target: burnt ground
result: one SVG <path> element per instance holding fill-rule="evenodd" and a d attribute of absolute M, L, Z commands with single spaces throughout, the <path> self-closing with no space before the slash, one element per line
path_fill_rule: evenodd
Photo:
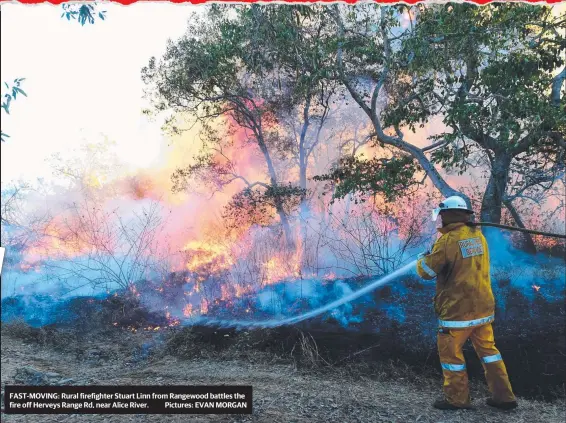
<path fill-rule="evenodd" d="M 242 331 L 201 327 L 173 331 L 168 345 L 172 354 L 191 359 L 197 357 L 200 350 L 231 351 L 238 355 L 241 351 L 261 352 L 273 356 L 290 357 L 301 366 L 306 361 L 302 345 L 307 349 L 306 356 L 310 354 L 309 344 L 316 345 L 316 365 L 342 369 L 352 365 L 365 368 L 365 374 L 380 363 L 394 361 L 409 368 L 414 375 L 436 378 L 440 378 L 440 366 L 436 349 L 435 318 L 431 302 L 435 288 L 408 277 L 380 289 L 352 304 L 351 316 L 361 318 L 352 320 L 347 327 L 328 313 L 290 327 L 281 327 L 269 330 Z M 520 291 L 505 278 L 498 278 L 493 285 L 497 302 L 494 328 L 497 346 L 504 358 L 515 393 L 523 398 L 550 401 L 566 398 L 566 294 L 562 282 L 553 286 L 542 279 L 526 281 L 527 287 L 535 283 L 543 287 L 539 291 Z M 42 337 L 71 332 L 83 337 L 78 343 L 84 343 L 90 334 L 104 329 L 162 327 L 171 323 L 162 310 L 149 311 L 138 297 L 118 294 L 104 297 L 79 297 L 50 306 L 50 296 L 18 297 L 5 298 L 2 302 L 2 322 L 13 322 L 22 317 L 31 326 L 41 327 Z M 250 303 L 242 301 L 229 304 L 218 303 L 211 306 L 212 315 L 226 319 L 245 319 Z M 469 341 L 463 348 L 471 380 L 483 381 L 483 369 Z M 297 302 L 290 305 L 290 314 L 296 315 L 314 306 Z M 147 344 L 141 354 L 146 355 L 160 343 L 152 341 Z M 261 316 L 261 310 L 254 310 L 253 314 L 256 320 L 270 319 L 272 315 Z M 172 297 L 182 297 L 182 291 L 166 291 Z M 351 281 L 352 290 L 367 282 L 363 281 Z M 322 304 L 330 303 L 333 297 L 323 298 Z M 307 334 L 310 343 L 305 344 L 303 334 Z M 275 289 L 286 289 L 282 284 Z M 46 321 L 48 316 L 53 323 Z"/>
<path fill-rule="evenodd" d="M 441 375 L 435 340 L 435 318 L 431 302 L 435 287 L 407 276 L 353 303 L 348 326 L 328 313 L 293 326 L 272 329 L 242 330 L 207 327 L 173 327 L 162 309 L 148 309 L 141 298 L 124 293 L 103 297 L 77 297 L 65 302 L 54 302 L 51 296 L 10 297 L 2 300 L 2 384 L 101 384 L 105 385 L 232 384 L 251 384 L 254 388 L 254 415 L 246 416 L 73 415 L 1 416 L 6 422 L 127 422 L 131 421 L 294 422 L 562 422 L 566 420 L 566 292 L 562 270 L 530 279 L 522 278 L 523 289 L 517 285 L 518 274 L 500 275 L 492 283 L 497 302 L 494 328 L 497 346 L 503 355 L 520 408 L 511 412 L 492 410 L 482 402 L 488 395 L 480 363 L 469 343 L 464 349 L 476 411 L 440 412 L 429 406 L 441 393 Z M 215 302 L 210 309 L 211 315 L 225 319 L 243 319 L 252 302 L 242 301 L 229 303 Z M 295 315 L 314 307 L 305 300 L 286 304 L 290 314 Z M 166 292 L 168 305 L 182 297 L 182 288 L 174 284 Z M 334 299 L 331 283 L 318 291 L 324 305 Z M 252 313 L 257 321 L 272 317 L 255 308 Z M 348 281 L 353 291 L 368 282 L 363 280 Z M 285 284 L 270 288 L 284 292 Z M 530 289 L 531 285 L 539 286 L 540 290 Z"/>
<path fill-rule="evenodd" d="M 554 401 L 541 401 L 519 396 L 520 409 L 508 412 L 494 410 L 483 404 L 483 400 L 488 394 L 485 384 L 479 377 L 471 380 L 471 390 L 477 410 L 452 412 L 435 410 L 429 404 L 440 395 L 440 373 L 423 366 L 419 372 L 414 365 L 385 355 L 378 359 L 374 348 L 366 347 L 361 340 L 351 347 L 354 352 L 341 358 L 328 353 L 328 343 L 321 332 L 289 328 L 245 332 L 223 331 L 207 328 L 173 328 L 155 331 L 131 330 L 116 328 L 98 332 L 65 328 L 45 327 L 37 329 L 18 322 L 2 325 L 1 340 L 1 384 L 91 384 L 114 385 L 223 384 L 251 384 L 254 389 L 254 411 L 252 416 L 220 415 L 199 416 L 183 415 L 45 415 L 23 416 L 2 414 L 2 421 L 9 422 L 209 422 L 437 422 L 564 422 L 566 410 L 563 397 Z M 343 337 L 341 343 L 350 344 L 354 338 Z"/>

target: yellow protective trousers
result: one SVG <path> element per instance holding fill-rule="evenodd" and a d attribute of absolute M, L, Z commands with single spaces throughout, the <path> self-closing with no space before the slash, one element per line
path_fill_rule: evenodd
<path fill-rule="evenodd" d="M 460 407 L 470 405 L 470 400 L 468 384 L 468 376 L 462 348 L 467 339 L 471 338 L 473 346 L 482 363 L 490 392 L 494 400 L 498 402 L 508 402 L 515 401 L 515 397 L 512 391 L 505 365 L 499 352 L 495 346 L 493 330 L 491 323 L 474 327 L 458 329 L 440 328 L 437 337 L 438 350 L 444 378 L 443 387 L 445 398 L 449 403 Z"/>

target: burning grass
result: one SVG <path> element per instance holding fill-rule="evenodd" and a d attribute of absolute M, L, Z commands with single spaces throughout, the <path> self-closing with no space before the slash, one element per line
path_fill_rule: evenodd
<path fill-rule="evenodd" d="M 116 340 L 117 344 L 125 342 L 122 338 L 124 331 L 144 341 L 128 345 L 132 361 L 142 361 L 171 355 L 183 360 L 236 359 L 257 363 L 287 363 L 300 370 L 339 371 L 355 376 L 379 378 L 400 376 L 399 371 L 437 383 L 440 375 L 435 339 L 435 319 L 430 302 L 435 287 L 412 277 L 405 277 L 352 304 L 350 309 L 337 314 L 329 313 L 295 325 L 266 329 L 242 330 L 204 326 L 180 326 L 167 309 L 155 311 L 144 303 L 143 289 L 158 292 L 149 285 L 102 298 L 78 297 L 56 305 L 50 312 L 57 324 L 36 324 L 35 328 L 20 320 L 2 324 L 2 332 L 30 343 L 53 346 L 63 350 L 76 343 L 103 338 Z M 499 273 L 493 285 L 497 300 L 496 343 L 504 357 L 514 389 L 519 396 L 546 399 L 564 398 L 566 374 L 566 341 L 564 323 L 565 313 L 563 290 L 550 293 L 550 287 L 543 280 L 537 281 L 539 290 L 528 289 L 535 282 L 525 279 L 526 288 L 521 290 L 512 280 L 512 275 Z M 210 312 L 222 312 L 221 318 L 244 317 L 251 306 L 254 319 L 263 320 L 262 309 L 247 296 L 227 303 L 212 303 Z M 483 381 L 483 369 L 471 346 L 466 343 L 464 351 L 471 380 Z M 26 304 L 22 298 L 13 297 L 2 301 L 2 317 L 24 313 Z M 181 278 L 160 294 L 170 297 L 181 288 L 185 279 Z M 295 304 L 293 315 L 313 306 L 305 300 Z M 363 278 L 344 281 L 354 289 L 367 283 Z M 274 292 L 285 287 L 281 284 L 269 286 Z M 346 315 L 350 315 L 347 326 L 343 323 Z M 324 282 L 332 287 L 333 280 Z"/>

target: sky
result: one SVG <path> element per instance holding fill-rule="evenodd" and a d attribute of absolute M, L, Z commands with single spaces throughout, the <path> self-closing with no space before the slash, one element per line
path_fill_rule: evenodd
<path fill-rule="evenodd" d="M 184 33 L 189 15 L 199 6 L 148 3 L 126 6 L 105 4 L 100 8 L 107 11 L 105 21 L 98 20 L 94 25 L 81 26 L 78 22 L 61 19 L 61 6 L 6 4 L 1 5 L 1 79 L 8 82 L 18 78 L 27 78 L 21 85 L 28 97 L 19 97 L 12 103 L 9 116 L 2 112 L 2 131 L 10 135 L 8 142 L 2 143 L 1 176 L 3 182 L 23 178 L 50 177 L 51 171 L 45 159 L 57 152 L 66 153 L 83 141 L 96 142 L 105 136 L 116 143 L 117 152 L 125 162 L 135 168 L 150 167 L 167 144 L 162 135 L 160 121 L 152 122 L 140 113 L 144 106 L 141 70 L 152 56 L 159 56 L 164 52 L 168 38 L 176 39 Z"/>
<path fill-rule="evenodd" d="M 176 39 L 183 34 L 190 14 L 203 8 L 189 4 L 179 5 L 164 2 L 152 3 L 147 2 L 126 6 L 105 3 L 101 8 L 107 11 L 105 20 L 83 26 L 61 18 L 61 7 L 47 4 L 37 5 L 1 4 L 1 82 L 12 81 L 16 78 L 26 78 L 22 86 L 28 95 L 13 101 L 9 117 L 2 112 L 2 131 L 10 135 L 8 142 L 2 143 L 1 176 L 3 183 L 22 178 L 33 181 L 36 177 L 50 178 L 52 171 L 45 159 L 58 152 L 67 153 L 84 141 L 95 142 L 107 137 L 116 143 L 116 153 L 134 169 L 153 167 L 161 159 L 168 144 L 162 134 L 160 121 L 149 121 L 140 111 L 147 105 L 143 99 L 144 84 L 141 80 L 141 68 L 146 65 L 151 56 L 162 56 L 168 38 Z M 566 4 L 556 6 L 556 12 L 566 10 Z"/>

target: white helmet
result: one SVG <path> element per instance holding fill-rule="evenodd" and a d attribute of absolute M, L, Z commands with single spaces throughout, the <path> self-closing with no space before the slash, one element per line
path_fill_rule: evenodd
<path fill-rule="evenodd" d="M 436 221 L 438 216 L 441 211 L 446 210 L 462 210 L 468 213 L 473 214 L 473 210 L 469 209 L 467 203 L 462 197 L 458 196 L 450 196 L 440 203 L 438 208 L 435 208 L 432 213 L 432 220 Z"/>

